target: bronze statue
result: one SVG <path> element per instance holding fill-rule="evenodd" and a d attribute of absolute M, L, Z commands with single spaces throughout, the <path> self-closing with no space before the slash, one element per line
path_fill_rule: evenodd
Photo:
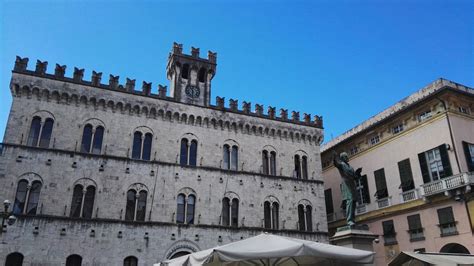
<path fill-rule="evenodd" d="M 341 187 L 342 193 L 342 197 L 345 204 L 346 217 L 347 225 L 351 226 L 355 225 L 355 211 L 357 198 L 356 197 L 356 181 L 361 177 L 360 173 L 361 173 L 362 168 L 358 168 L 355 172 L 348 162 L 348 157 L 347 153 L 343 152 L 338 157 L 335 151 L 333 155 L 333 160 L 334 166 L 338 169 L 340 174 L 343 181 Z"/>

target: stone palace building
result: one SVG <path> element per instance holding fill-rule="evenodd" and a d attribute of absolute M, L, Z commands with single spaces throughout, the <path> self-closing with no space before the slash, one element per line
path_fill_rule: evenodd
<path fill-rule="evenodd" d="M 170 82 L 169 95 L 165 86 L 158 85 L 158 93 L 152 92 L 152 84 L 144 81 L 140 90 L 136 89 L 135 80 L 127 78 L 123 85 L 117 76 L 110 75 L 107 85 L 103 83 L 102 73 L 93 71 L 90 81 L 84 79 L 84 69 L 75 68 L 71 77 L 65 76 L 66 66 L 56 64 L 54 73 L 47 73 L 47 62 L 37 61 L 35 70 L 28 69 L 28 58 L 17 57 L 11 79 L 10 88 L 13 99 L 3 142 L 0 147 L 0 200 L 10 200 L 10 209 L 17 218 L 16 224 L 4 226 L 0 239 L 0 259 L 8 265 L 114 265 L 149 265 L 171 258 L 267 232 L 314 241 L 327 242 L 328 235 L 320 154 L 320 145 L 323 138 L 322 117 L 296 113 L 269 107 L 265 113 L 262 105 L 245 102 L 240 106 L 236 99 L 225 103 L 224 98 L 216 97 L 216 105 L 211 104 L 211 84 L 216 71 L 217 53 L 208 52 L 208 58 L 200 58 L 199 49 L 193 48 L 190 55 L 182 53 L 182 45 L 175 43 L 169 56 L 166 75 Z"/>

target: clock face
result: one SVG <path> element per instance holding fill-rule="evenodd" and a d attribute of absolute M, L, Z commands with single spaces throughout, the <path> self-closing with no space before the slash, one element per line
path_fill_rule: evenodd
<path fill-rule="evenodd" d="M 200 89 L 198 87 L 192 86 L 187 86 L 185 90 L 185 94 L 189 97 L 194 99 L 199 97 L 200 95 Z"/>

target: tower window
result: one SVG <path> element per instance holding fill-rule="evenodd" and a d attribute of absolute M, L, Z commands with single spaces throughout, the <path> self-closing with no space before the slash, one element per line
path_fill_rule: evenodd
<path fill-rule="evenodd" d="M 300 232 L 301 231 L 312 231 L 312 207 L 309 205 L 306 206 L 302 204 L 298 204 L 298 218 L 299 222 L 298 223 Z"/>
<path fill-rule="evenodd" d="M 204 67 L 200 69 L 198 74 L 198 78 L 199 82 L 205 82 L 206 70 Z"/>
<path fill-rule="evenodd" d="M 268 229 L 278 229 L 279 223 L 278 218 L 279 220 L 279 204 L 276 202 L 265 201 L 264 204 L 264 227 Z"/>
<path fill-rule="evenodd" d="M 238 166 L 238 146 L 234 145 L 231 148 L 229 144 L 225 144 L 223 148 L 223 167 L 224 169 L 237 170 Z"/>
<path fill-rule="evenodd" d="M 189 75 L 189 64 L 184 64 L 181 71 L 181 77 L 184 79 L 188 79 Z"/>
<path fill-rule="evenodd" d="M 263 150 L 262 153 L 262 163 L 263 173 L 269 175 L 276 175 L 276 153 L 275 151 L 271 151 Z"/>
<path fill-rule="evenodd" d="M 239 200 L 235 198 L 231 200 L 227 197 L 224 197 L 222 201 L 222 225 L 227 226 L 237 227 L 238 225 L 238 220 Z"/>

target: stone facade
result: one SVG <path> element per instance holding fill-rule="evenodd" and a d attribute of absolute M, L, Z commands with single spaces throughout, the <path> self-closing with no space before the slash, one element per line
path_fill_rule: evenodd
<path fill-rule="evenodd" d="M 83 81 L 84 70 L 75 68 L 72 78 L 64 77 L 65 66 L 56 65 L 55 74 L 47 74 L 47 62 L 38 61 L 35 71 L 27 70 L 27 58 L 17 58 L 10 85 L 13 100 L 0 157 L 0 195 L 14 203 L 20 180 L 26 180 L 30 186 L 37 179 L 42 185 L 35 215 L 19 214 L 15 224 L 6 228 L 1 236 L 0 259 L 13 252 L 20 252 L 24 257 L 24 265 L 63 265 L 70 254 L 81 255 L 83 265 L 121 265 L 127 256 L 136 256 L 139 265 L 149 265 L 171 257 L 179 252 L 192 252 L 242 239 L 267 231 L 277 234 L 323 242 L 327 242 L 327 226 L 319 147 L 323 137 L 322 117 L 305 114 L 301 121 L 297 111 L 288 118 L 288 110 L 282 109 L 279 117 L 272 106 L 265 115 L 260 104 L 252 111 L 249 103 L 243 102 L 243 108 L 239 110 L 237 100 L 231 100 L 228 108 L 219 96 L 216 105 L 210 104 L 211 82 L 216 70 L 217 54 L 210 52 L 207 59 L 199 58 L 199 50 L 194 48 L 191 55 L 182 54 L 182 45 L 175 44 L 169 58 L 167 74 L 171 84 L 171 95 L 167 96 L 166 87 L 158 85 L 158 95 L 151 92 L 151 83 L 143 82 L 142 91 L 135 90 L 135 80 L 128 79 L 125 85 L 119 84 L 119 77 L 111 75 L 107 85 L 101 83 L 102 73 L 93 71 L 91 81 Z M 96 187 L 91 218 L 70 218 L 73 192 L 76 183 Z M 126 221 L 127 191 L 132 188 L 147 191 L 144 221 Z M 54 124 L 49 144 L 31 148 L 29 139 L 33 117 L 53 120 Z M 196 196 L 194 224 L 176 224 L 178 193 L 190 193 Z M 100 152 L 88 153 L 81 150 L 84 127 L 88 124 L 105 128 Z M 135 131 L 152 134 L 150 160 L 131 159 Z M 222 198 L 229 195 L 239 200 L 238 225 L 231 227 L 222 225 Z M 192 139 L 198 142 L 196 166 L 180 165 L 180 147 L 182 138 Z M 279 203 L 278 229 L 264 229 L 264 201 L 269 198 Z M 224 169 L 223 146 L 228 143 L 238 147 L 238 164 L 235 170 Z M 298 221 L 298 204 L 312 205 L 310 230 L 300 228 Z M 275 174 L 266 174 L 263 168 L 262 150 L 276 151 Z M 298 178 L 295 173 L 295 158 L 297 154 L 307 157 L 307 178 Z M 189 73 L 185 78 L 180 74 L 188 63 Z"/>

